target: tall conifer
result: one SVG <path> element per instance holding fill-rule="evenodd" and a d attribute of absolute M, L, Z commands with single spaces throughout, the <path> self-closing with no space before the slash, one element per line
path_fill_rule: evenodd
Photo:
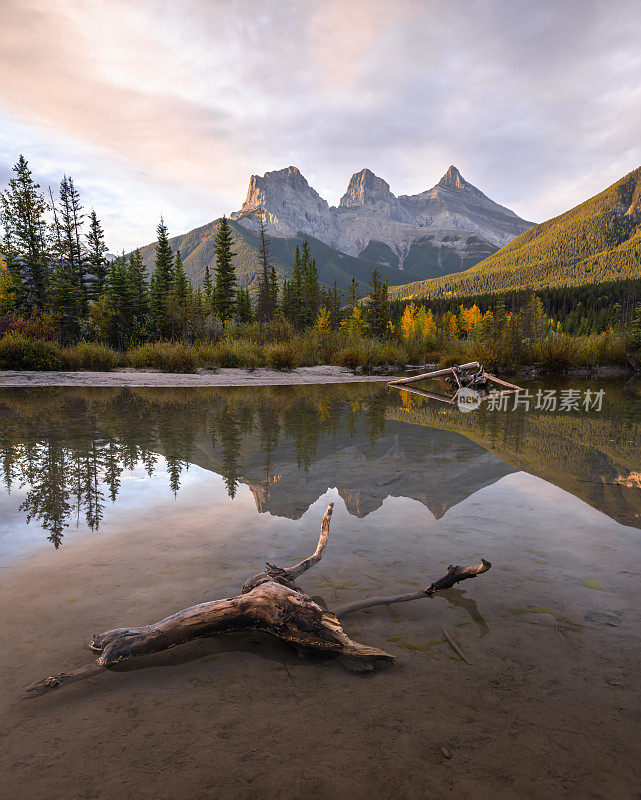
<path fill-rule="evenodd" d="M 22 302 L 26 310 L 45 307 L 47 302 L 49 254 L 47 228 L 45 217 L 46 203 L 39 186 L 33 179 L 26 159 L 21 155 L 13 168 L 15 175 L 10 181 L 7 190 L 0 194 L 0 223 L 4 230 L 1 248 L 9 269 L 19 287 Z"/>
<path fill-rule="evenodd" d="M 233 260 L 235 254 L 232 250 L 233 238 L 227 219 L 224 215 L 220 222 L 215 239 L 216 265 L 215 272 L 215 303 L 217 312 L 223 322 L 232 318 L 235 310 L 236 294 L 236 275 Z"/>
<path fill-rule="evenodd" d="M 95 210 L 92 210 L 89 219 L 89 230 L 86 235 L 87 253 L 87 270 L 90 282 L 88 288 L 90 298 L 95 300 L 103 293 L 107 274 L 107 247 L 105 243 L 103 230 Z"/>

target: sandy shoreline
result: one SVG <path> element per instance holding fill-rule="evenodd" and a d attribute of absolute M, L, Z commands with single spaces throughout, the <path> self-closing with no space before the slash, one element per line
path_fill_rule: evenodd
<path fill-rule="evenodd" d="M 0 371 L 0 387 L 79 386 L 104 387 L 190 387 L 300 385 L 381 381 L 389 380 L 389 376 L 371 375 L 355 375 L 351 370 L 336 366 L 300 367 L 290 372 L 260 368 L 253 370 L 238 368 L 199 371 L 193 374 L 164 373 L 151 370 L 125 369 L 109 372 L 76 371 L 62 372 L 30 371 Z"/>

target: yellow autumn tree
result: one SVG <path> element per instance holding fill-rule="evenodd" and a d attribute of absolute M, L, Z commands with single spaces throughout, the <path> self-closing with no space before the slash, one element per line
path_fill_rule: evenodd
<path fill-rule="evenodd" d="M 462 333 L 465 333 L 469 336 L 480 321 L 482 317 L 480 310 L 475 303 L 471 308 L 464 308 L 463 304 L 460 307 L 459 322 L 459 326 Z"/>
<path fill-rule="evenodd" d="M 331 328 L 331 314 L 327 308 L 321 307 L 318 313 L 316 320 L 316 327 L 317 331 L 323 334 L 328 332 Z"/>
<path fill-rule="evenodd" d="M 416 305 L 412 302 L 405 307 L 400 325 L 400 331 L 402 339 L 406 341 L 413 337 L 415 326 L 415 319 L 417 311 Z"/>
<path fill-rule="evenodd" d="M 424 339 L 436 337 L 437 329 L 436 322 L 431 310 L 427 310 L 425 306 L 421 306 L 416 316 L 416 327 L 418 334 Z"/>
<path fill-rule="evenodd" d="M 449 318 L 446 329 L 448 337 L 452 339 L 457 338 L 459 333 L 458 328 L 457 318 L 454 313 L 450 313 Z"/>
<path fill-rule="evenodd" d="M 355 305 L 350 316 L 341 322 L 341 326 L 349 338 L 358 338 L 362 336 L 369 327 L 365 319 L 364 318 L 362 309 L 358 306 Z"/>
<path fill-rule="evenodd" d="M 17 299 L 17 287 L 15 279 L 7 267 L 6 262 L 2 256 L 0 256 L 0 314 L 5 315 L 14 313 L 16 311 Z"/>

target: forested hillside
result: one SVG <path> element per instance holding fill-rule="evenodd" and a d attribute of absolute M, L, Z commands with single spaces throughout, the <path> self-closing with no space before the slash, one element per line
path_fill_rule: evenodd
<path fill-rule="evenodd" d="M 526 231 L 496 253 L 465 272 L 392 288 L 389 295 L 396 299 L 416 297 L 441 297 L 449 295 L 465 295 L 528 288 L 595 283 L 641 276 L 641 168 L 637 168 L 604 191 L 574 209 Z"/>
<path fill-rule="evenodd" d="M 641 299 L 641 278 L 574 286 L 568 286 L 539 288 L 533 292 L 540 299 L 545 314 L 561 326 L 559 330 L 574 335 L 600 333 L 612 328 L 625 327 L 631 324 Z M 431 299 L 426 303 L 432 315 L 459 314 L 461 308 L 477 307 L 482 314 L 489 312 L 495 315 L 503 309 L 508 312 L 518 312 L 531 301 L 532 289 L 519 289 L 507 292 L 484 293 L 467 296 L 447 296 Z M 391 301 L 391 319 L 395 324 L 402 319 L 406 307 L 415 301 L 408 299 Z"/>
<path fill-rule="evenodd" d="M 328 286 L 332 286 L 335 280 L 341 290 L 347 290 L 353 278 L 359 283 L 360 294 L 365 295 L 371 273 L 375 269 L 392 285 L 417 275 L 411 270 L 400 271 L 394 266 L 388 266 L 366 258 L 349 256 L 308 235 L 309 250 L 316 263 L 319 281 Z M 217 220 L 182 235 L 170 237 L 169 243 L 173 252 L 180 251 L 186 273 L 197 287 L 203 284 L 206 266 L 213 273 L 215 265 L 214 241 L 219 224 Z M 253 288 L 257 286 L 259 267 L 259 243 L 257 234 L 233 220 L 228 220 L 234 238 L 235 266 L 239 285 Z M 274 265 L 279 283 L 291 276 L 296 247 L 302 245 L 305 236 L 301 233 L 297 237 L 287 238 L 265 235 L 271 261 Z M 140 248 L 144 263 L 150 273 L 154 267 L 156 241 Z"/>

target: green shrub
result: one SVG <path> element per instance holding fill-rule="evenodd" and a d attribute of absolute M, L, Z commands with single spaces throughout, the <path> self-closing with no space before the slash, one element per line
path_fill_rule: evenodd
<path fill-rule="evenodd" d="M 283 343 L 272 343 L 265 346 L 266 365 L 273 369 L 282 370 L 292 369 L 299 365 L 298 356 L 294 342 L 285 342 Z"/>
<path fill-rule="evenodd" d="M 368 361 L 368 353 L 363 349 L 350 344 L 349 346 L 342 348 L 336 355 L 336 360 L 339 365 L 352 369 L 365 365 Z"/>
<path fill-rule="evenodd" d="M 296 366 L 311 366 L 326 363 L 326 355 L 324 355 L 320 335 L 315 331 L 308 331 L 305 335 L 294 338 L 290 344 L 296 357 Z"/>
<path fill-rule="evenodd" d="M 555 334 L 539 341 L 535 343 L 533 350 L 534 360 L 545 370 L 552 372 L 561 372 L 570 367 L 576 364 L 578 351 L 578 343 L 576 339 L 566 334 Z"/>
<path fill-rule="evenodd" d="M 615 363 L 627 363 L 626 354 L 626 341 L 623 337 L 614 335 L 610 332 L 605 332 L 598 334 L 577 338 L 577 345 L 576 363 L 589 367 Z"/>
<path fill-rule="evenodd" d="M 215 366 L 225 368 L 237 368 L 241 367 L 254 368 L 261 366 L 265 363 L 263 348 L 257 343 L 250 339 L 243 339 L 237 340 L 227 339 L 219 342 L 215 345 L 201 345 L 196 347 L 196 357 L 200 366 Z"/>
<path fill-rule="evenodd" d="M 127 355 L 130 366 L 139 368 L 151 368 L 170 373 L 194 373 L 196 364 L 193 349 L 181 343 L 159 342 L 151 344 L 145 344 L 130 351 Z"/>
<path fill-rule="evenodd" d="M 88 342 L 80 342 L 67 348 L 63 351 L 71 369 L 78 370 L 109 371 L 117 367 L 119 363 L 119 357 L 117 353 L 109 347 L 99 344 Z"/>
<path fill-rule="evenodd" d="M 213 354 L 215 365 L 224 368 L 236 368 L 242 366 L 242 361 L 236 346 L 236 342 L 230 341 L 221 341 L 216 347 Z"/>
<path fill-rule="evenodd" d="M 377 366 L 403 366 L 407 363 L 405 351 L 396 346 L 388 344 L 385 344 L 371 348 L 370 361 Z"/>
<path fill-rule="evenodd" d="M 0 369 L 7 370 L 37 370 L 42 371 L 63 370 L 68 367 L 68 363 L 63 353 L 55 343 L 38 339 L 31 339 L 20 334 L 9 334 L 0 340 Z"/>

